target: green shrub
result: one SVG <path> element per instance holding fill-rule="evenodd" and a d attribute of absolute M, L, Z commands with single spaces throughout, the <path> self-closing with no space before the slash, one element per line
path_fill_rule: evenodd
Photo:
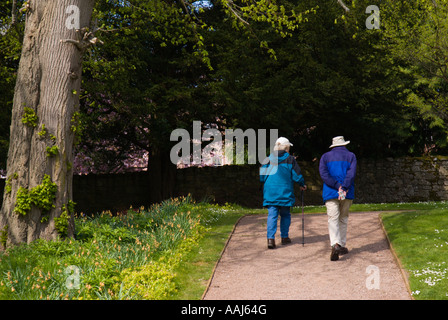
<path fill-rule="evenodd" d="M 129 290 L 139 299 L 144 299 L 157 300 L 166 299 L 171 295 L 177 291 L 175 280 L 176 275 L 174 271 L 178 266 L 184 256 L 190 252 L 192 247 L 197 245 L 199 239 L 203 236 L 204 228 L 196 223 L 195 233 L 185 240 L 173 251 L 167 251 L 159 260 L 150 262 L 150 263 L 138 268 L 130 268 L 123 271 L 120 276 L 122 280 L 120 287 Z M 116 291 L 118 284 L 115 284 Z"/>
<path fill-rule="evenodd" d="M 139 299 L 143 299 L 158 300 L 166 298 L 170 294 L 176 291 L 175 284 L 173 279 L 176 275 L 172 273 L 172 267 L 162 262 L 150 262 L 149 264 L 136 268 L 130 268 L 123 271 L 121 275 L 122 279 L 122 283 L 119 285 L 125 290 L 131 291 Z M 114 291 L 118 291 L 116 287 Z"/>

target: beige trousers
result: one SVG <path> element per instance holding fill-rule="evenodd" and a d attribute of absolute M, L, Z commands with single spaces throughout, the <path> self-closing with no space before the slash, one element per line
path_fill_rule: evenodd
<path fill-rule="evenodd" d="M 328 222 L 329 233 L 331 246 L 334 246 L 336 243 L 344 247 L 346 246 L 346 239 L 347 229 L 349 214 L 349 209 L 353 201 L 348 199 L 342 200 L 333 199 L 325 202 L 326 208 L 327 208 Z"/>

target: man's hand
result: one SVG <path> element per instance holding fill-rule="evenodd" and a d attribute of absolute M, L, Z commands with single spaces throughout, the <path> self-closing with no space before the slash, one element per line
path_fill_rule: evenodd
<path fill-rule="evenodd" d="M 307 187 L 305 184 L 304 186 L 300 186 L 300 190 L 302 191 L 304 191 L 308 188 Z"/>
<path fill-rule="evenodd" d="M 342 189 L 342 186 L 340 186 L 338 191 L 339 197 L 338 195 L 338 200 L 344 200 L 346 197 L 347 192 Z"/>

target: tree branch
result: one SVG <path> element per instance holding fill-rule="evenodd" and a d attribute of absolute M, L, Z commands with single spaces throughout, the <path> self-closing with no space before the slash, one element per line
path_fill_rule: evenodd
<path fill-rule="evenodd" d="M 12 15 L 11 26 L 14 26 L 16 24 L 17 20 L 17 0 L 13 0 L 12 7 Z"/>
<path fill-rule="evenodd" d="M 20 29 L 17 23 L 17 0 L 13 0 L 12 6 L 11 17 L 11 23 L 7 30 L 8 32 L 12 29 L 14 29 L 20 42 L 22 42 L 22 41 L 20 33 Z"/>
<path fill-rule="evenodd" d="M 95 37 L 94 32 L 90 32 L 87 28 L 83 28 L 79 30 L 76 30 L 76 32 L 81 32 L 82 34 L 82 39 L 80 40 L 66 39 L 61 39 L 60 42 L 65 43 L 72 43 L 82 52 L 89 47 L 89 46 L 94 45 L 98 42 L 98 43 L 103 44 L 104 42 Z"/>
<path fill-rule="evenodd" d="M 22 6 L 19 10 L 20 13 L 27 13 L 30 8 L 30 6 L 29 1 L 25 1 Z"/>
<path fill-rule="evenodd" d="M 345 4 L 342 0 L 337 0 L 337 1 L 342 7 L 346 12 L 349 12 L 350 10 Z"/>
<path fill-rule="evenodd" d="M 230 0 L 225 2 L 227 7 L 228 7 L 231 12 L 242 22 L 247 25 L 250 25 L 249 22 L 248 22 L 241 17 L 231 6 L 230 4 L 229 6 L 229 2 L 233 3 L 234 2 Z"/>

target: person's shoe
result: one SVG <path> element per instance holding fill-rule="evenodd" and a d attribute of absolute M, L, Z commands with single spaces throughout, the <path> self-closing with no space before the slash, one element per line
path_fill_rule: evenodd
<path fill-rule="evenodd" d="M 339 257 L 341 246 L 338 244 L 334 244 L 336 245 L 332 246 L 332 252 L 331 250 L 330 260 L 332 261 L 336 261 L 340 258 Z"/>
<path fill-rule="evenodd" d="M 339 250 L 339 254 L 342 255 L 348 254 L 349 252 L 347 248 L 345 247 L 341 247 Z"/>
<path fill-rule="evenodd" d="M 268 239 L 268 249 L 275 249 L 276 247 L 275 243 L 275 239 Z"/>
<path fill-rule="evenodd" d="M 291 239 L 288 237 L 284 238 L 281 238 L 281 241 L 282 245 L 288 244 L 291 243 Z"/>

